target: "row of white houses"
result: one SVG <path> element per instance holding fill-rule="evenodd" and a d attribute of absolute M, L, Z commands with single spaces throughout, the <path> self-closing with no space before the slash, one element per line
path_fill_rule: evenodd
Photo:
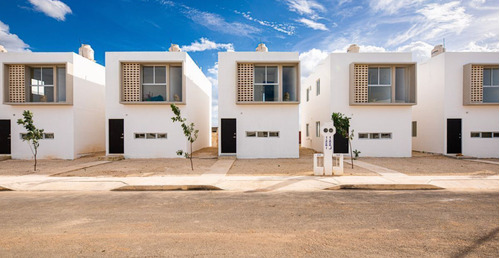
<path fill-rule="evenodd" d="M 302 146 L 322 151 L 319 127 L 330 120 L 332 112 L 340 112 L 351 117 L 351 128 L 354 132 L 352 148 L 361 151 L 361 156 L 396 157 L 410 157 L 413 150 L 445 154 L 459 154 L 476 157 L 498 157 L 498 52 L 484 53 L 459 53 L 445 52 L 443 48 L 435 48 L 430 59 L 422 63 L 413 62 L 412 53 L 359 53 L 359 48 L 353 44 L 346 53 L 331 53 L 301 83 L 299 54 L 295 52 L 268 52 L 264 44 L 260 44 L 255 52 L 220 52 L 218 58 L 218 73 L 219 97 L 218 106 L 219 126 L 218 149 L 219 155 L 234 155 L 239 158 L 299 158 L 299 134 Z M 91 46 L 82 45 L 78 55 L 74 53 L 0 53 L 0 99 L 0 155 L 9 155 L 15 159 L 28 159 L 32 157 L 30 149 L 22 139 L 24 129 L 16 123 L 25 109 L 34 112 L 35 125 L 46 130 L 38 153 L 41 158 L 73 159 L 88 153 L 106 151 L 106 155 L 122 155 L 127 158 L 175 158 L 177 150 L 190 150 L 179 124 L 172 124 L 170 104 L 175 103 L 189 122 L 194 122 L 200 131 L 194 150 L 211 146 L 211 117 L 212 85 L 190 56 L 173 44 L 168 52 L 106 52 L 105 67 L 94 62 Z M 348 153 L 347 140 L 335 135 L 335 153 Z"/>

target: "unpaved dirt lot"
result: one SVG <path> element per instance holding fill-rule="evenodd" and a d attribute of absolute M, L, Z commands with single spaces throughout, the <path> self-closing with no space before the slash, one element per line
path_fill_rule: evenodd
<path fill-rule="evenodd" d="M 91 177 L 102 176 L 125 177 L 157 176 L 180 175 L 200 175 L 209 171 L 210 167 L 216 162 L 217 151 L 216 147 L 214 152 L 214 148 L 205 148 L 198 151 L 193 154 L 193 162 L 194 170 L 191 170 L 191 168 L 189 160 L 184 158 L 142 159 L 129 159 L 111 162 L 101 165 L 69 172 L 60 174 L 56 176 L 72 176 Z"/>
<path fill-rule="evenodd" d="M 254 175 L 258 176 L 262 175 L 271 176 L 269 175 L 286 176 L 313 176 L 313 156 L 314 152 L 312 149 L 300 148 L 300 159 L 240 159 L 236 160 L 229 172 L 228 175 L 246 175 L 244 176 Z M 344 175 L 349 176 L 377 176 L 378 174 L 366 169 L 356 166 L 352 169 L 350 164 L 344 163 Z"/>
<path fill-rule="evenodd" d="M 37 170 L 38 171 L 34 172 L 34 160 L 8 160 L 0 161 L 0 176 L 11 175 L 48 175 L 71 169 L 71 167 L 82 165 L 88 163 L 98 162 L 98 156 L 104 155 L 104 153 L 97 153 L 97 154 L 90 156 L 80 158 L 73 160 L 62 160 L 58 159 L 50 160 L 43 159 L 37 161 Z"/>
<path fill-rule="evenodd" d="M 375 158 L 361 157 L 359 160 L 401 172 L 410 175 L 499 175 L 499 165 L 482 163 L 468 160 L 458 159 L 432 154 L 413 152 L 412 157 L 410 158 Z M 485 159 L 485 160 L 498 162 L 498 160 L 490 159 Z"/>

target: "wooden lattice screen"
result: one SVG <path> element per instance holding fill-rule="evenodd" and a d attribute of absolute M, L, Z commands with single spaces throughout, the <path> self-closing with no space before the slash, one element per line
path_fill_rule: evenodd
<path fill-rule="evenodd" d="M 354 66 L 354 102 L 357 103 L 367 103 L 368 101 L 368 65 L 363 65 L 359 64 Z"/>
<path fill-rule="evenodd" d="M 253 85 L 254 81 L 254 64 L 238 64 L 237 69 L 237 101 L 242 102 L 253 101 L 253 94 L 254 89 Z"/>
<path fill-rule="evenodd" d="M 25 65 L 9 65 L 9 102 L 16 103 L 21 103 L 25 102 L 25 88 L 26 90 L 25 81 Z"/>
<path fill-rule="evenodd" d="M 136 102 L 141 101 L 140 90 L 141 85 L 140 84 L 140 64 L 134 63 L 122 63 L 122 90 L 123 94 L 122 99 L 125 102 Z"/>
<path fill-rule="evenodd" d="M 470 97 L 471 103 L 482 103 L 483 99 L 483 66 L 473 65 L 472 64 L 471 71 L 471 75 L 470 79 L 471 79 L 470 85 L 471 89 L 470 90 Z"/>

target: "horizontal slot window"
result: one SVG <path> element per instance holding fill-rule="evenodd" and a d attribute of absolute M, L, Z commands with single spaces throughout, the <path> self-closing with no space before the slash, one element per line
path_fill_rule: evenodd
<path fill-rule="evenodd" d="M 256 132 L 246 132 L 246 136 L 249 137 L 256 137 Z"/>
<path fill-rule="evenodd" d="M 42 135 L 42 139 L 54 139 L 54 133 L 43 133 Z M 29 134 L 25 133 L 21 133 L 20 135 L 20 139 L 26 140 L 27 139 L 27 135 Z"/>
<path fill-rule="evenodd" d="M 269 132 L 269 137 L 279 137 L 279 132 L 273 131 L 275 132 Z"/>
<path fill-rule="evenodd" d="M 498 138 L 499 136 L 499 132 L 471 132 L 471 138 Z"/>
<path fill-rule="evenodd" d="M 392 133 L 359 133 L 358 136 L 359 139 L 392 139 Z"/>
<path fill-rule="evenodd" d="M 167 134 L 165 133 L 134 133 L 134 138 L 137 139 L 167 139 Z"/>
<path fill-rule="evenodd" d="M 258 137 L 268 137 L 268 132 L 259 132 L 257 133 Z"/>

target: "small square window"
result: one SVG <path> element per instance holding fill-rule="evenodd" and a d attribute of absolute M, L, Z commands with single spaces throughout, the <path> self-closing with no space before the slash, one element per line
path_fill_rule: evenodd
<path fill-rule="evenodd" d="M 156 139 L 156 134 L 154 133 L 147 133 L 146 136 L 147 139 Z"/>
<path fill-rule="evenodd" d="M 499 138 L 499 132 L 493 132 L 493 137 L 495 138 Z"/>
<path fill-rule="evenodd" d="M 44 133 L 44 139 L 54 139 L 54 133 Z"/>
<path fill-rule="evenodd" d="M 143 133 L 136 133 L 134 134 L 135 138 L 136 139 L 145 139 L 145 134 Z"/>
<path fill-rule="evenodd" d="M 306 137 L 309 137 L 310 136 L 309 129 L 309 124 L 306 124 Z"/>
<path fill-rule="evenodd" d="M 378 133 L 370 133 L 370 139 L 380 139 L 380 134 Z"/>
<path fill-rule="evenodd" d="M 370 136 L 366 133 L 359 133 L 358 136 L 359 139 L 368 139 L 369 137 L 367 136 Z"/>
<path fill-rule="evenodd" d="M 167 134 L 165 133 L 158 133 L 157 136 L 158 139 L 167 139 Z"/>
<path fill-rule="evenodd" d="M 392 134 L 390 133 L 381 133 L 381 138 L 384 139 L 391 139 L 392 138 Z"/>
<path fill-rule="evenodd" d="M 320 122 L 318 122 L 320 121 L 316 122 L 316 137 L 320 137 Z"/>
<path fill-rule="evenodd" d="M 417 137 L 417 121 L 412 121 L 412 137 Z"/>
<path fill-rule="evenodd" d="M 256 132 L 246 132 L 246 136 L 249 137 L 256 137 Z"/>
<path fill-rule="evenodd" d="M 471 138 L 480 138 L 480 133 L 478 132 L 471 132 Z"/>
<path fill-rule="evenodd" d="M 268 137 L 268 132 L 259 132 L 257 133 L 258 137 Z"/>
<path fill-rule="evenodd" d="M 269 132 L 269 137 L 279 137 L 279 132 L 277 131 L 273 132 Z"/>
<path fill-rule="evenodd" d="M 481 138 L 492 138 L 492 134 L 493 136 L 492 132 L 481 132 Z"/>

